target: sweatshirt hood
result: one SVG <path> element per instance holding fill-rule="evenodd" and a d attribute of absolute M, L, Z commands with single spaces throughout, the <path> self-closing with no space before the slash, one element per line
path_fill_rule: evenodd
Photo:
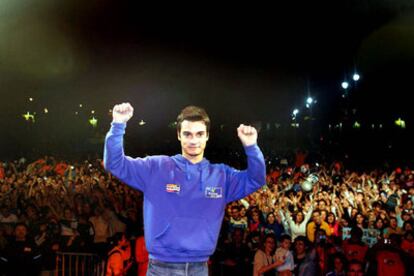
<path fill-rule="evenodd" d="M 187 181 L 191 180 L 194 175 L 194 174 L 199 175 L 199 180 L 198 178 L 200 190 L 204 190 L 205 186 L 206 180 L 209 174 L 208 169 L 209 171 L 209 164 L 210 164 L 208 160 L 204 158 L 199 162 L 194 164 L 183 156 L 184 155 L 178 154 L 174 156 L 172 156 L 172 159 L 180 171 L 184 172 L 186 177 Z M 175 172 L 176 171 L 172 170 L 170 171 L 170 175 L 174 180 L 175 178 Z M 194 172 L 193 174 L 191 173 Z"/>

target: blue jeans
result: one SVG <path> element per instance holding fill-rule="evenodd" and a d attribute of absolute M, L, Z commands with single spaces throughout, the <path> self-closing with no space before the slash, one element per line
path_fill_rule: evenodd
<path fill-rule="evenodd" d="M 150 258 L 148 266 L 147 276 L 208 276 L 208 267 L 207 262 L 201 262 L 179 263 L 173 263 L 163 262 L 151 259 Z"/>

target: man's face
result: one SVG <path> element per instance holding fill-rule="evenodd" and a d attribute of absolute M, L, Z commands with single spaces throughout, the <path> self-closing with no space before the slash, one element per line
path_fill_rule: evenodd
<path fill-rule="evenodd" d="M 25 240 L 27 234 L 27 230 L 25 226 L 21 225 L 17 226 L 15 230 L 15 234 L 16 240 Z"/>
<path fill-rule="evenodd" d="M 295 242 L 295 246 L 296 252 L 298 255 L 304 253 L 306 248 L 305 245 L 305 243 L 303 241 L 299 240 Z"/>
<path fill-rule="evenodd" d="M 183 156 L 190 159 L 194 159 L 196 157 L 203 156 L 205 147 L 206 147 L 206 143 L 208 139 L 207 127 L 203 121 L 195 121 L 195 122 L 184 120 L 181 124 L 181 129 L 178 135 L 178 139 L 181 143 L 182 151 Z"/>
<path fill-rule="evenodd" d="M 312 214 L 312 218 L 315 223 L 317 224 L 321 224 L 321 218 L 319 213 L 317 212 L 316 212 Z"/>
<path fill-rule="evenodd" d="M 231 217 L 234 219 L 239 219 L 240 217 L 239 218 L 239 213 L 238 209 L 234 208 L 236 209 L 232 209 L 231 212 Z"/>

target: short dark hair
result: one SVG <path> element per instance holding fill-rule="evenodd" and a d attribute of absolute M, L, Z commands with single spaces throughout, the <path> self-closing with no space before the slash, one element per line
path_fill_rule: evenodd
<path fill-rule="evenodd" d="M 284 242 L 282 241 L 287 240 L 291 241 L 292 240 L 290 235 L 286 234 L 283 234 L 279 239 L 280 242 Z"/>
<path fill-rule="evenodd" d="M 200 107 L 191 105 L 184 108 L 177 117 L 176 124 L 177 122 L 177 130 L 179 134 L 181 130 L 181 125 L 184 120 L 190 121 L 192 122 L 199 121 L 203 121 L 206 126 L 208 135 L 210 128 L 210 119 L 208 115 L 204 109 Z"/>

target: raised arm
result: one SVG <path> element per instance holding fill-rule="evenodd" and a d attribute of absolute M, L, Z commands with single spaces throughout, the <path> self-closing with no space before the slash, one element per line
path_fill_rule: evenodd
<path fill-rule="evenodd" d="M 238 136 L 244 148 L 247 158 L 247 163 L 248 165 L 246 170 L 240 171 L 229 167 L 227 186 L 228 184 L 227 200 L 228 202 L 240 199 L 252 193 L 264 185 L 266 180 L 266 168 L 263 155 L 257 144 L 257 132 L 254 127 L 241 124 L 237 130 Z"/>
<path fill-rule="evenodd" d="M 151 169 L 149 158 L 138 158 L 134 159 L 125 155 L 123 145 L 123 136 L 125 132 L 127 122 L 133 115 L 133 108 L 128 102 L 113 106 L 113 119 L 110 131 L 106 134 L 104 153 L 104 167 L 114 175 L 127 184 L 134 188 L 144 191 L 145 187 L 145 183 L 144 179 L 148 179 Z"/>

